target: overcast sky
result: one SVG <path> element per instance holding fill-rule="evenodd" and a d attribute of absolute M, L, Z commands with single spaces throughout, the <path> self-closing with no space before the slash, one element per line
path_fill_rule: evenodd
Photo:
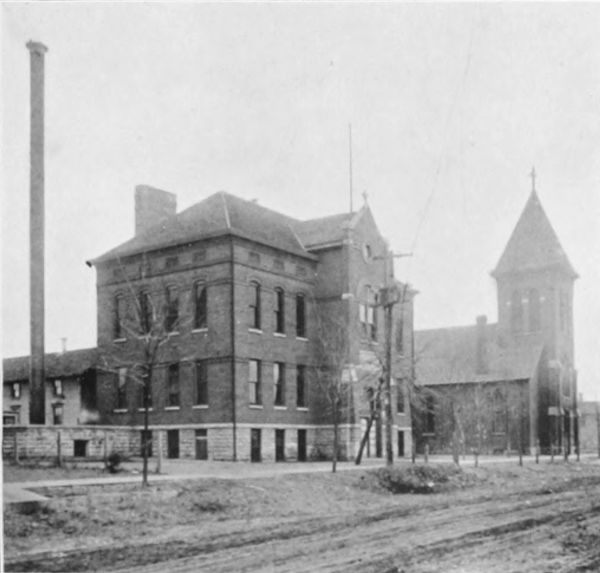
<path fill-rule="evenodd" d="M 575 347 L 580 386 L 588 398 L 600 397 L 600 288 L 600 4 L 272 4 L 48 3 L 2 4 L 2 135 L 3 351 L 5 356 L 29 353 L 28 267 L 29 141 L 29 54 L 24 44 L 31 38 L 46 43 L 46 251 L 47 351 L 60 350 L 60 337 L 67 337 L 69 348 L 96 345 L 95 271 L 84 264 L 133 235 L 133 186 L 144 182 L 177 193 L 179 210 L 221 189 L 299 218 L 312 218 L 348 210 L 348 123 L 353 129 L 355 205 L 360 206 L 364 189 L 380 230 L 396 252 L 414 251 L 414 257 L 397 262 L 396 275 L 417 287 L 416 326 L 422 328 L 474 323 L 478 313 L 496 321 L 496 290 L 488 271 L 495 266 L 530 193 L 529 170 L 536 165 L 538 194 L 564 248 L 580 276 L 575 290 Z"/>

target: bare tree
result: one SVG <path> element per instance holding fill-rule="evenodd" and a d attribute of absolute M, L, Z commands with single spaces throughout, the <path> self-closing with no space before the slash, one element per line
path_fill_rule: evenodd
<path fill-rule="evenodd" d="M 114 308 L 113 327 L 117 333 L 117 341 L 113 341 L 107 354 L 101 356 L 101 369 L 117 375 L 122 368 L 126 368 L 126 377 L 124 381 L 127 385 L 131 384 L 137 389 L 136 394 L 141 392 L 143 415 L 143 429 L 141 441 L 143 462 L 142 479 L 143 486 L 148 486 L 148 459 L 151 441 L 149 429 L 149 412 L 152 406 L 152 389 L 158 365 L 164 360 L 166 348 L 175 346 L 173 334 L 183 323 L 179 301 L 179 293 L 173 290 L 169 295 L 168 286 L 161 281 L 141 281 L 140 286 L 136 287 L 125 273 L 124 266 L 119 262 L 125 281 L 127 295 L 123 294 L 123 308 Z M 147 262 L 143 256 L 140 268 L 140 277 L 144 279 Z"/>
<path fill-rule="evenodd" d="M 318 358 L 316 369 L 316 381 L 322 395 L 325 399 L 328 412 L 333 428 L 332 453 L 332 472 L 336 472 L 339 455 L 339 429 L 344 410 L 348 411 L 351 406 L 352 394 L 353 371 L 349 362 L 349 337 L 347 320 L 338 316 L 316 312 L 316 330 L 317 336 Z"/>

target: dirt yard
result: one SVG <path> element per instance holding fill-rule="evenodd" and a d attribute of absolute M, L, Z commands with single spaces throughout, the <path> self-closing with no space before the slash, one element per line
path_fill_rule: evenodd
<path fill-rule="evenodd" d="M 326 572 L 359 571 L 383 573 L 402 572 L 564 572 L 600 570 L 600 465 L 586 463 L 545 463 L 521 467 L 504 464 L 465 469 L 444 493 L 393 495 L 382 487 L 372 472 L 345 472 L 337 474 L 302 474 L 244 480 L 199 480 L 155 485 L 143 491 L 139 485 L 99 486 L 35 491 L 53 497 L 47 508 L 28 516 L 4 510 L 5 571 L 72 571 L 117 570 L 153 572 L 240 572 L 245 571 Z"/>

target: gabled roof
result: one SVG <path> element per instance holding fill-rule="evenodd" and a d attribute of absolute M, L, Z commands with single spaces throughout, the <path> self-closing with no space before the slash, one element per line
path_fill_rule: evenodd
<path fill-rule="evenodd" d="M 310 258 L 312 257 L 300 242 L 291 226 L 298 222 L 292 218 L 266 208 L 252 201 L 247 201 L 225 192 L 218 192 L 183 211 L 168 218 L 161 223 L 136 236 L 90 262 L 94 264 L 105 261 L 221 235 L 231 234 Z"/>
<path fill-rule="evenodd" d="M 351 223 L 356 214 L 348 212 L 330 216 L 302 221 L 298 221 L 294 224 L 294 228 L 300 240 L 307 249 L 312 249 L 341 243 L 345 237 L 345 230 Z"/>
<path fill-rule="evenodd" d="M 528 379 L 532 377 L 539 363 L 543 347 L 541 343 L 534 346 L 516 346 L 503 343 L 499 336 L 497 324 L 485 325 L 485 372 L 478 371 L 477 358 L 477 346 L 478 326 L 474 325 L 415 331 L 416 382 L 420 385 L 432 385 L 488 382 Z"/>
<path fill-rule="evenodd" d="M 56 353 L 49 353 L 45 355 L 45 374 L 46 378 L 58 378 L 79 375 L 96 366 L 98 358 L 98 352 L 97 348 L 88 348 Z M 5 358 L 3 361 L 3 378 L 4 382 L 26 381 L 29 379 L 29 368 L 30 360 L 29 356 L 19 356 L 21 357 Z"/>
<path fill-rule="evenodd" d="M 497 277 L 505 274 L 552 268 L 565 272 L 573 278 L 578 277 L 566 255 L 551 224 L 544 211 L 535 190 L 531 194 L 500 259 L 491 276 Z"/>

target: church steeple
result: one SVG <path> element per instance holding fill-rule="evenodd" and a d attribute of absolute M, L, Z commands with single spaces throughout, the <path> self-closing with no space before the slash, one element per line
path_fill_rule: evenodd
<path fill-rule="evenodd" d="M 537 345 L 544 345 L 550 358 L 568 365 L 573 363 L 573 327 L 572 310 L 574 281 L 578 276 L 570 262 L 542 206 L 537 193 L 535 169 L 530 172 L 532 187 L 527 202 L 492 275 L 497 280 L 498 296 L 498 322 L 507 342 L 522 348 L 529 345 L 532 352 Z"/>
<path fill-rule="evenodd" d="M 526 205 L 517 223 L 502 255 L 495 269 L 491 273 L 493 277 L 498 278 L 503 275 L 542 270 L 554 270 L 563 272 L 573 279 L 578 276 L 561 246 L 557 236 L 539 200 L 535 186 L 535 172 L 533 168 L 531 173 L 532 183 L 532 190 Z"/>

